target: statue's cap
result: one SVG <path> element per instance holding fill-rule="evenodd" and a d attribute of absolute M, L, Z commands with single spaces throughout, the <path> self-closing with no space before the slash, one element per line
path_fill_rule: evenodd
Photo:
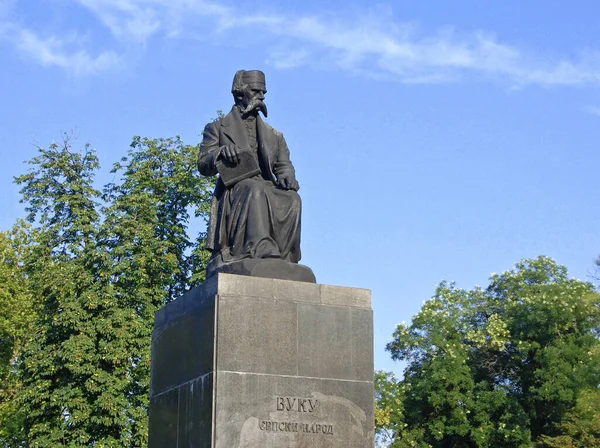
<path fill-rule="evenodd" d="M 259 70 L 239 70 L 235 75 L 233 80 L 232 89 L 232 93 L 239 92 L 244 85 L 252 84 L 261 86 L 262 88 L 266 90 L 266 83 L 265 76 L 263 72 Z"/>

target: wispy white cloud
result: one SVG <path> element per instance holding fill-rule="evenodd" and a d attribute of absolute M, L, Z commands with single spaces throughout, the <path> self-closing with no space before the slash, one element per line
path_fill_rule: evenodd
<path fill-rule="evenodd" d="M 534 84 L 549 85 L 591 85 L 600 84 L 600 52 L 588 52 L 583 53 L 577 61 L 559 61 L 544 68 L 533 67 L 522 74 L 524 81 Z"/>
<path fill-rule="evenodd" d="M 299 49 L 294 50 L 286 49 L 276 49 L 272 50 L 270 55 L 267 59 L 266 62 L 279 69 L 288 69 L 297 67 L 306 64 L 307 60 L 310 56 L 310 53 L 307 49 Z"/>
<path fill-rule="evenodd" d="M 54 65 L 64 69 L 76 75 L 87 74 L 94 74 L 116 66 L 120 61 L 120 57 L 115 53 L 111 51 L 103 52 L 96 56 L 92 56 L 85 50 L 68 51 L 64 41 L 54 36 L 43 39 L 30 30 L 20 30 L 17 44 L 20 49 L 42 65 Z"/>
<path fill-rule="evenodd" d="M 117 65 L 121 62 L 120 56 L 112 51 L 106 51 L 94 56 L 84 49 L 78 47 L 79 39 L 74 35 L 67 37 L 60 37 L 52 35 L 44 37 L 40 36 L 32 30 L 12 25 L 0 25 L 0 37 L 11 41 L 24 58 L 31 60 L 43 66 L 56 66 L 76 76 L 81 75 L 94 74 L 104 71 Z"/>
<path fill-rule="evenodd" d="M 137 44 L 144 43 L 152 35 L 159 31 L 161 27 L 161 21 L 160 10 L 156 7 L 161 5 L 153 2 L 130 0 L 76 0 L 82 5 L 90 9 L 111 32 L 116 37 L 124 41 L 132 41 Z"/>
<path fill-rule="evenodd" d="M 600 106 L 590 106 L 585 109 L 588 113 L 598 116 L 600 116 Z"/>
<path fill-rule="evenodd" d="M 295 15 L 263 10 L 241 10 L 215 0 L 71 0 L 92 12 L 114 37 L 118 50 L 108 50 L 93 58 L 83 51 L 67 54 L 58 43 L 61 39 L 42 41 L 47 51 L 37 50 L 37 61 L 68 67 L 68 60 L 83 73 L 85 64 L 96 68 L 86 73 L 102 70 L 119 61 L 116 51 L 123 51 L 133 45 L 143 48 L 151 37 L 217 39 L 237 46 L 246 44 L 266 49 L 265 62 L 281 69 L 310 65 L 349 71 L 371 77 L 393 79 L 407 83 L 432 83 L 455 82 L 470 76 L 482 76 L 502 79 L 514 87 L 529 85 L 549 86 L 566 85 L 600 85 L 600 53 L 588 52 L 575 59 L 553 60 L 525 52 L 514 46 L 501 42 L 489 33 L 479 32 L 466 35 L 450 27 L 427 34 L 420 32 L 414 24 L 397 22 L 390 11 L 365 12 L 361 17 L 352 18 L 327 15 Z M 32 46 L 21 44 L 20 48 L 32 53 Z"/>

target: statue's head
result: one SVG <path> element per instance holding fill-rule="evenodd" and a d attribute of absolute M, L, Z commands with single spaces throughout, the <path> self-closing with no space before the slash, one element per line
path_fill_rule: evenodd
<path fill-rule="evenodd" d="M 265 76 L 263 72 L 258 70 L 239 70 L 234 77 L 232 87 L 232 92 L 236 105 L 240 106 L 243 115 L 257 114 L 260 110 L 267 118 L 267 108 L 264 102 L 264 98 L 267 91 L 266 86 Z"/>

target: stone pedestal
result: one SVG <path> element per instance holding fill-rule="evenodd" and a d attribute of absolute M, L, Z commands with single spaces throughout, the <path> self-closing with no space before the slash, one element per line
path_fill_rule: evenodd
<path fill-rule="evenodd" d="M 373 338 L 370 290 L 225 274 L 217 274 L 201 285 L 156 313 L 152 356 L 149 448 L 372 448 L 374 443 Z"/>

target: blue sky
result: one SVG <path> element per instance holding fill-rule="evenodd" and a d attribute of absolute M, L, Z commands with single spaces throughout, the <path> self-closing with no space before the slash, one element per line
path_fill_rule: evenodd
<path fill-rule="evenodd" d="M 199 143 L 201 130 L 219 109 L 228 111 L 232 103 L 230 87 L 236 69 L 262 69 L 267 75 L 269 122 L 285 134 L 295 164 L 303 198 L 303 263 L 312 267 L 320 283 L 372 288 L 375 317 L 375 368 L 401 371 L 383 350 L 397 323 L 410 320 L 441 280 L 453 280 L 463 288 L 486 284 L 489 274 L 509 269 L 520 259 L 547 254 L 567 266 L 574 277 L 587 279 L 600 252 L 598 190 L 600 123 L 600 3 L 581 0 L 574 6 L 561 1 L 493 2 L 466 0 L 451 2 L 400 1 L 376 3 L 356 0 L 305 1 L 127 0 L 0 0 L 0 157 L 0 228 L 7 229 L 24 214 L 13 178 L 27 170 L 23 163 L 66 131 L 77 134 L 76 147 L 88 142 L 97 149 L 103 168 L 98 184 L 111 180 L 110 165 L 124 155 L 133 136 L 164 137 L 179 135 L 188 143 Z M 191 223 L 192 232 L 201 224 Z"/>

